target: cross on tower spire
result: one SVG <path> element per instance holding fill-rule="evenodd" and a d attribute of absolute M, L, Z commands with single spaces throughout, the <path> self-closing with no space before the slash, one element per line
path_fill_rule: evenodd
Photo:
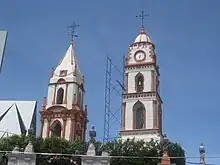
<path fill-rule="evenodd" d="M 141 14 L 135 17 L 141 20 L 141 27 L 144 28 L 144 21 L 145 17 L 149 16 L 149 14 L 144 14 L 144 11 L 142 10 Z"/>
<path fill-rule="evenodd" d="M 73 41 L 74 37 L 78 37 L 79 36 L 75 34 L 75 29 L 81 25 L 77 25 L 74 21 L 72 24 L 73 25 L 68 26 L 68 29 L 70 29 L 69 35 L 71 36 L 71 41 Z"/>

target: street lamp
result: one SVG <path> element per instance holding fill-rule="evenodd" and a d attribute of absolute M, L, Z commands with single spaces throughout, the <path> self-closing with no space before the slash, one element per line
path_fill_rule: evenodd
<path fill-rule="evenodd" d="M 200 164 L 204 164 L 203 165 L 205 164 L 205 149 L 203 144 L 202 142 L 199 148 L 200 158 Z"/>

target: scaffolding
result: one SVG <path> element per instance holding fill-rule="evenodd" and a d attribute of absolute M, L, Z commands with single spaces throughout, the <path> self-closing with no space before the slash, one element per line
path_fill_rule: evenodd
<path fill-rule="evenodd" d="M 122 60 L 119 62 L 122 62 L 122 69 L 118 69 L 118 67 L 113 63 L 111 58 L 107 55 L 105 78 L 106 78 L 105 83 L 105 103 L 104 110 L 105 108 L 104 121 L 104 126 L 103 143 L 105 143 L 115 138 L 115 136 L 110 134 L 110 129 L 113 127 L 114 131 L 115 129 L 117 130 L 121 126 L 122 98 L 122 94 L 124 89 L 125 91 L 124 82 L 124 66 L 125 58 L 123 54 Z M 117 122 L 117 124 L 115 128 L 113 126 L 115 122 Z"/>

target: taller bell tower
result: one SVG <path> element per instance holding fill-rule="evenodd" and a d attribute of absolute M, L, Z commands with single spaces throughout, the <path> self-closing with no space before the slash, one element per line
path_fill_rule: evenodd
<path fill-rule="evenodd" d="M 42 108 L 40 112 L 41 116 L 40 137 L 47 138 L 53 136 L 63 138 L 70 141 L 76 140 L 85 141 L 85 135 L 87 123 L 87 106 L 84 107 L 84 77 L 81 73 L 76 58 L 73 40 L 71 43 L 65 54 L 63 58 L 52 73 L 49 81 L 48 88 L 48 92 L 47 97 L 44 98 L 44 102 Z"/>
<path fill-rule="evenodd" d="M 157 65 L 155 50 L 155 47 L 150 38 L 146 33 L 143 27 L 142 27 L 139 33 L 134 42 L 130 45 L 128 50 L 128 54 L 125 66 L 125 78 L 126 90 L 123 94 L 122 123 L 120 134 L 121 138 L 125 140 L 128 138 L 134 138 L 138 140 L 150 141 L 152 139 L 159 140 L 162 133 L 162 108 L 161 110 L 162 101 L 160 95 L 159 67 Z"/>

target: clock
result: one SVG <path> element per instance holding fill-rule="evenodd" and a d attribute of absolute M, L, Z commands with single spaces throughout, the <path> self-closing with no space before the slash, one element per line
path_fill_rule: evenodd
<path fill-rule="evenodd" d="M 135 54 L 134 59 L 135 57 L 135 61 L 141 61 L 145 60 L 146 56 L 145 52 L 141 51 L 137 51 Z"/>

